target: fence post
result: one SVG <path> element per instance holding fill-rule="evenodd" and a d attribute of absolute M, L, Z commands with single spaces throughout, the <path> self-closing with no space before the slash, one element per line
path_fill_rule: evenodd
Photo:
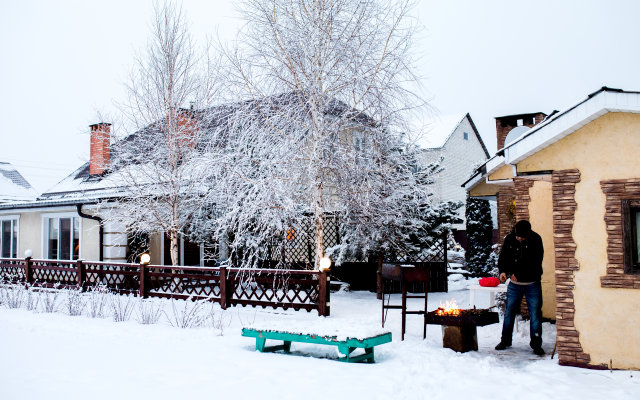
<path fill-rule="evenodd" d="M 318 276 L 318 312 L 319 316 L 330 316 L 330 279 L 329 274 L 325 271 L 319 271 Z"/>
<path fill-rule="evenodd" d="M 147 280 L 147 267 L 145 264 L 141 263 L 140 265 L 139 263 L 139 296 L 142 300 L 142 298 L 147 298 L 147 290 L 146 286 Z"/>
<path fill-rule="evenodd" d="M 227 304 L 227 271 L 226 266 L 221 266 L 220 269 L 219 281 L 220 293 L 220 305 L 222 309 L 226 309 L 228 305 Z"/>
<path fill-rule="evenodd" d="M 85 290 L 84 289 L 85 273 L 85 267 L 82 261 L 81 259 L 77 260 L 76 264 L 77 272 L 76 270 L 77 278 L 77 283 L 81 291 Z"/>
<path fill-rule="evenodd" d="M 30 285 L 33 281 L 33 272 L 32 268 L 31 257 L 27 257 L 26 259 L 25 257 L 25 283 L 26 285 Z"/>
<path fill-rule="evenodd" d="M 445 292 L 448 292 L 448 255 L 447 251 L 448 245 L 448 233 L 449 232 L 445 231 L 444 236 L 444 273 L 445 277 L 444 280 Z M 425 291 L 429 289 L 425 288 Z"/>

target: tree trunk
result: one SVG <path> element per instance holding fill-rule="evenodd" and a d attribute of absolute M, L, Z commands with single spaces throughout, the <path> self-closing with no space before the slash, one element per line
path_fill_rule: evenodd
<path fill-rule="evenodd" d="M 320 183 L 316 185 L 315 212 L 315 268 L 318 269 L 320 265 L 320 260 L 324 255 L 324 219 L 322 203 L 322 184 Z"/>
<path fill-rule="evenodd" d="M 382 277 L 382 273 L 383 255 L 381 251 L 380 253 L 378 253 L 376 258 L 377 264 L 377 295 L 377 299 L 382 299 L 382 291 L 384 283 Z"/>
<path fill-rule="evenodd" d="M 174 268 L 179 264 L 178 253 L 178 234 L 176 230 L 172 230 L 169 232 L 170 244 L 170 253 L 172 265 L 173 266 L 172 273 L 177 274 L 181 273 L 181 270 Z M 181 281 L 178 277 L 174 277 L 172 284 L 172 291 L 177 292 L 181 291 Z"/>

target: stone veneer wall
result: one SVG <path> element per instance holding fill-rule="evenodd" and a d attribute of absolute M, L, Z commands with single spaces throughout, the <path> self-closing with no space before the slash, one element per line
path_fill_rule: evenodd
<path fill-rule="evenodd" d="M 499 188 L 498 199 L 498 208 L 497 212 L 498 216 L 498 227 L 499 243 L 502 245 L 506 235 L 510 233 L 515 222 L 515 215 L 509 215 L 508 211 L 515 200 L 515 190 L 513 186 L 502 186 Z"/>
<path fill-rule="evenodd" d="M 535 180 L 528 178 L 519 178 L 517 177 L 513 179 L 514 185 L 514 191 L 516 208 L 515 213 L 515 220 L 517 221 L 530 219 L 529 210 L 529 204 L 531 199 L 529 193 L 529 189 L 535 184 Z M 523 297 L 521 301 L 520 310 L 521 315 L 525 318 L 529 318 L 529 312 L 525 297 Z"/>
<path fill-rule="evenodd" d="M 580 180 L 580 171 L 576 169 L 553 171 L 552 178 L 554 235 L 556 274 L 556 313 L 557 347 L 559 361 L 560 365 L 567 365 L 587 367 L 595 367 L 589 365 L 591 359 L 589 354 L 584 353 L 580 341 L 580 335 L 575 326 L 574 321 L 575 307 L 573 293 L 575 287 L 574 280 L 574 272 L 580 268 L 578 262 L 575 257 L 576 245 L 572 234 L 577 206 L 575 199 L 575 186 Z"/>
<path fill-rule="evenodd" d="M 605 214 L 604 220 L 605 220 L 608 237 L 607 244 L 607 252 L 608 262 L 606 270 L 606 275 L 601 277 L 601 286 L 605 288 L 615 288 L 640 289 L 640 275 L 632 275 L 624 273 L 623 219 L 622 200 L 636 200 L 640 199 L 640 179 L 633 178 L 631 179 L 622 179 L 603 181 L 600 182 L 602 190 L 606 197 Z"/>
<path fill-rule="evenodd" d="M 535 180 L 530 178 L 514 178 L 515 195 L 516 207 L 516 221 L 525 220 L 530 220 L 529 209 L 529 204 L 531 199 L 529 193 L 530 188 L 535 184 Z"/>

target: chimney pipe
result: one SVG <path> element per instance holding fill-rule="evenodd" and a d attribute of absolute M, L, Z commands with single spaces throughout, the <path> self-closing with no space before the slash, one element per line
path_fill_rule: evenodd
<path fill-rule="evenodd" d="M 110 161 L 110 133 L 111 123 L 99 123 L 90 125 L 90 175 L 99 175 L 103 173 L 108 169 Z"/>
<path fill-rule="evenodd" d="M 517 114 L 500 117 L 496 117 L 497 150 L 504 148 L 506 138 L 509 132 L 516 127 L 521 126 L 526 126 L 530 128 L 543 121 L 547 114 L 540 112 L 535 113 Z"/>

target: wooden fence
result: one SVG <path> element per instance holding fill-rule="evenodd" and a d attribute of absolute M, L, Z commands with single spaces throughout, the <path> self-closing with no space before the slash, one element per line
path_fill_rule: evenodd
<path fill-rule="evenodd" d="M 84 290 L 97 285 L 104 285 L 114 292 L 137 295 L 144 298 L 153 297 L 217 301 L 223 309 L 235 305 L 268 307 L 299 310 L 317 310 L 320 316 L 330 316 L 330 306 L 329 275 L 325 272 L 311 270 L 254 269 L 256 270 L 220 267 L 215 268 L 179 266 L 175 267 L 137 264 L 116 264 L 103 262 L 20 259 L 0 258 L 0 282 L 23 283 L 38 287 L 75 288 Z"/>

